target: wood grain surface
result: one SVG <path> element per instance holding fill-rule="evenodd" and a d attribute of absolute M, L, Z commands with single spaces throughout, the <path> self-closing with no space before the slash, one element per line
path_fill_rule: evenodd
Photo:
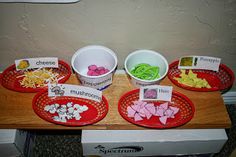
<path fill-rule="evenodd" d="M 113 84 L 103 91 L 103 95 L 107 98 L 109 105 L 109 111 L 106 117 L 98 123 L 91 125 L 80 127 L 70 127 L 59 125 L 54 124 L 46 121 L 37 116 L 34 112 L 32 108 L 32 100 L 35 94 L 36 93 L 22 93 L 11 91 L 0 86 L 0 128 L 9 129 L 79 129 L 92 129 L 106 130 L 104 129 L 113 130 L 122 130 L 126 129 L 131 130 L 135 130 L 148 129 L 143 127 L 137 126 L 128 122 L 122 118 L 119 114 L 118 109 L 118 102 L 120 97 L 127 92 L 135 88 L 131 85 L 126 75 L 124 74 L 116 74 L 113 79 Z M 220 128 L 228 128 L 231 126 L 231 122 L 222 98 L 220 92 L 199 92 L 189 91 L 178 87 L 172 84 L 167 77 L 160 83 L 163 85 L 169 85 L 173 86 L 174 90 L 180 92 L 190 98 L 194 104 L 195 108 L 195 113 L 193 119 L 188 123 L 176 128 L 181 129 L 187 129 Z M 71 84 L 80 84 L 75 76 L 76 75 L 72 75 L 66 83 Z"/>

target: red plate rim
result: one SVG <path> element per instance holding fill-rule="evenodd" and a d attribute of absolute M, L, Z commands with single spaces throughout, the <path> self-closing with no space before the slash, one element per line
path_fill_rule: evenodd
<path fill-rule="evenodd" d="M 136 123 L 128 117 L 124 115 L 121 111 L 121 100 L 122 100 L 129 95 L 131 95 L 140 91 L 140 89 L 136 89 L 131 91 L 130 91 L 122 95 L 120 99 L 119 98 L 118 106 L 118 110 L 120 115 L 127 121 L 133 124 L 144 127 L 156 129 L 167 129 L 181 126 L 189 122 L 193 117 L 195 112 L 195 108 L 193 103 L 188 97 L 183 94 L 176 91 L 172 91 L 172 94 L 176 95 L 181 97 L 187 101 L 191 107 L 192 115 L 189 117 L 182 123 L 178 125 L 168 126 L 164 126 L 164 125 L 161 127 L 156 126 L 152 126 L 144 124 Z"/>
<path fill-rule="evenodd" d="M 6 69 L 5 69 L 1 75 L 1 82 L 0 82 L 2 85 L 3 86 L 8 89 L 11 90 L 19 92 L 30 93 L 38 92 L 44 89 L 47 89 L 47 86 L 39 88 L 34 88 L 36 89 L 30 88 L 14 88 L 3 83 L 2 84 L 2 80 L 4 76 L 4 74 L 5 74 L 9 71 L 11 71 L 15 69 L 16 69 L 15 66 L 15 64 L 14 64 L 10 66 Z M 59 83 L 63 83 L 67 81 L 70 77 L 72 73 L 71 70 L 70 66 L 67 63 L 62 60 L 58 60 L 58 63 L 62 65 L 67 68 L 68 73 L 65 77 L 58 81 Z"/>
<path fill-rule="evenodd" d="M 173 62 L 169 65 L 169 71 L 167 77 L 168 75 L 168 77 L 172 82 L 173 83 L 178 86 L 185 89 L 194 91 L 205 92 L 217 91 L 221 91 L 225 90 L 229 88 L 233 85 L 235 79 L 234 72 L 228 67 L 224 64 L 221 63 L 219 68 L 221 68 L 225 70 L 229 75 L 230 75 L 231 79 L 229 83 L 228 81 L 226 85 L 224 84 L 218 88 L 199 88 L 189 87 L 189 86 L 178 83 L 178 81 L 174 80 L 172 76 L 171 76 L 169 72 L 170 72 L 170 69 L 176 66 L 178 66 L 179 60 L 177 60 Z M 206 71 L 208 71 L 207 69 Z"/>
<path fill-rule="evenodd" d="M 38 98 L 44 94 L 49 92 L 47 91 L 49 90 L 43 90 L 39 92 L 34 96 L 34 97 L 32 101 L 32 107 L 34 111 L 40 118 L 44 120 L 52 123 L 61 125 L 65 126 L 74 127 L 79 127 L 89 125 L 96 123 L 100 121 L 104 118 L 105 118 L 109 110 L 109 107 L 107 99 L 103 96 L 102 97 L 102 101 L 104 101 L 105 105 L 105 106 L 107 110 L 103 115 L 99 117 L 100 118 L 92 122 L 88 123 L 84 122 L 76 125 L 75 124 L 67 123 L 60 122 L 52 120 L 53 119 L 48 119 L 43 116 L 37 112 L 36 111 L 36 107 L 35 103 L 36 103 Z M 75 98 L 80 99 L 84 99 L 86 98 L 72 97 Z M 68 96 L 64 96 L 62 97 L 66 97 Z"/>
<path fill-rule="evenodd" d="M 2 85 L 2 73 L 0 73 L 0 85 Z"/>

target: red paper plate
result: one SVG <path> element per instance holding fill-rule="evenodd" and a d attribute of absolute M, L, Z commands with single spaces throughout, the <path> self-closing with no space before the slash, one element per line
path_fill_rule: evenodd
<path fill-rule="evenodd" d="M 194 106 L 190 99 L 188 98 L 184 95 L 175 91 L 173 91 L 172 96 L 172 102 L 170 106 L 177 107 L 179 108 L 179 112 L 175 115 L 175 118 L 169 118 L 167 119 L 167 123 L 165 125 L 160 122 L 158 117 L 157 116 L 153 116 L 149 119 L 145 118 L 143 120 L 139 121 L 135 121 L 133 117 L 128 117 L 127 112 L 127 107 L 133 105 L 133 101 L 139 100 L 139 89 L 137 89 L 124 94 L 120 99 L 118 105 L 118 110 L 121 116 L 126 120 L 131 123 L 141 126 L 151 128 L 164 129 L 176 127 L 183 125 L 190 121 L 193 117 L 195 111 Z M 147 101 L 152 103 L 156 106 L 158 106 L 162 103 L 164 103 L 164 101 Z"/>
<path fill-rule="evenodd" d="M 82 98 L 74 97 L 63 96 L 57 97 L 48 97 L 48 92 L 46 91 L 42 91 L 38 93 L 37 93 L 35 97 L 33 99 L 32 106 L 34 111 L 38 116 L 47 121 L 53 123 L 68 126 L 83 126 L 95 123 L 103 119 L 106 115 L 108 111 L 108 103 L 105 97 L 103 95 L 102 100 L 100 103 L 92 100 Z M 56 103 L 60 105 L 64 105 L 68 103 L 68 102 L 72 102 L 74 104 L 86 105 L 88 108 L 88 110 L 80 114 L 81 118 L 80 120 L 76 120 L 75 118 L 68 120 L 65 122 L 53 121 L 53 117 L 58 115 L 57 113 L 53 114 L 50 113 L 44 110 L 45 105 L 51 105 Z"/>
<path fill-rule="evenodd" d="M 33 88 L 29 88 L 23 87 L 20 85 L 20 81 L 24 78 L 23 77 L 17 78 L 19 76 L 24 74 L 24 72 L 23 70 L 17 71 L 15 65 L 15 64 L 7 68 L 2 74 L 1 81 L 2 85 L 6 88 L 14 91 L 30 93 L 37 92 L 43 89 L 47 88 L 47 86 L 43 87 Z M 68 80 L 71 74 L 71 70 L 69 65 L 65 62 L 61 60 L 60 59 L 58 63 L 59 67 L 57 68 L 52 68 L 54 72 L 58 73 L 60 75 L 57 77 L 61 79 L 57 82 L 59 83 L 63 83 Z"/>
<path fill-rule="evenodd" d="M 175 81 L 174 77 L 179 77 L 179 76 L 181 72 L 179 68 L 178 70 L 178 65 L 179 61 L 175 61 L 169 65 L 168 78 L 176 85 L 182 88 L 189 90 L 206 92 L 215 91 L 220 91 L 222 92 L 228 90 L 233 84 L 235 78 L 234 75 L 233 71 L 225 65 L 224 64 L 220 64 L 218 72 L 209 70 L 193 69 L 192 70 L 193 72 L 197 74 L 198 78 L 205 78 L 208 82 L 210 84 L 211 88 L 197 88 L 188 86 L 180 83 L 176 80 Z"/>

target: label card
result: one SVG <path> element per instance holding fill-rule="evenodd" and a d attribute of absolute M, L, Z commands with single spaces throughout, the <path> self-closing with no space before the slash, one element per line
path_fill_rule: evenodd
<path fill-rule="evenodd" d="M 184 56 L 179 59 L 179 63 L 178 68 L 181 69 L 201 69 L 217 71 L 219 70 L 219 68 L 221 60 L 220 58 L 204 56 Z"/>
<path fill-rule="evenodd" d="M 172 86 L 167 86 L 155 85 L 151 85 L 153 86 L 148 86 L 142 87 L 140 88 L 139 99 L 142 100 L 156 100 L 171 101 L 172 96 L 172 92 L 173 88 Z"/>
<path fill-rule="evenodd" d="M 51 68 L 58 68 L 58 58 L 56 57 L 42 57 L 38 58 L 27 58 L 23 59 L 15 60 L 16 70 L 22 70 L 38 68 L 48 67 Z"/>
<path fill-rule="evenodd" d="M 99 102 L 101 102 L 102 98 L 102 92 L 93 88 L 81 86 L 76 85 L 64 84 L 48 84 L 48 95 L 49 97 L 58 96 L 70 96 L 75 97 L 84 98 L 92 100 Z"/>
<path fill-rule="evenodd" d="M 104 88 L 104 87 L 109 85 L 112 84 L 112 74 L 113 73 L 107 75 L 107 76 L 100 78 L 95 78 L 97 79 L 91 78 L 92 79 L 85 77 L 81 76 L 80 79 L 82 85 L 93 88 L 97 89 Z"/>

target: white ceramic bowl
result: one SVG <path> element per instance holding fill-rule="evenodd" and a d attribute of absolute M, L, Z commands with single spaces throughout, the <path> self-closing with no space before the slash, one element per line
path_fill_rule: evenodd
<path fill-rule="evenodd" d="M 142 49 L 144 50 L 138 50 L 131 53 L 126 57 L 124 64 L 125 70 L 129 77 L 132 83 L 135 87 L 140 87 L 150 85 L 159 84 L 162 79 L 166 76 L 169 68 L 166 58 L 156 51 L 148 50 Z M 146 63 L 151 65 L 152 66 L 158 66 L 159 68 L 159 73 L 160 77 L 156 79 L 152 80 L 145 80 L 138 78 L 134 76 L 130 73 L 130 70 L 140 63 Z"/>
<path fill-rule="evenodd" d="M 106 47 L 98 45 L 90 45 L 77 50 L 76 52 L 73 56 L 71 62 L 72 67 L 75 72 L 77 76 L 77 77 L 83 86 L 85 86 L 101 90 L 105 88 L 112 83 L 112 78 L 117 66 L 117 57 L 115 53 L 110 49 Z M 109 72 L 102 75 L 96 76 L 91 76 L 87 75 L 88 67 L 89 65 L 93 65 L 102 66 L 110 70 L 109 71 Z"/>

